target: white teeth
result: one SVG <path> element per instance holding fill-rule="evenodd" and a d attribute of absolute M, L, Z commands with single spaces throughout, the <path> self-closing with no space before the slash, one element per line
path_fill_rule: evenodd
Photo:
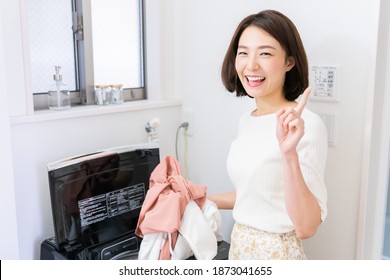
<path fill-rule="evenodd" d="M 260 81 L 264 81 L 265 79 L 265 77 L 247 77 L 248 81 L 253 82 Z"/>

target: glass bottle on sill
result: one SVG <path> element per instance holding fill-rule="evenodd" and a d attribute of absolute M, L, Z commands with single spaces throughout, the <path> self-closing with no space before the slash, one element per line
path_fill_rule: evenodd
<path fill-rule="evenodd" d="M 62 76 L 60 73 L 61 67 L 59 66 L 55 66 L 55 72 L 56 72 L 53 76 L 55 83 L 52 87 L 48 93 L 48 101 L 49 109 L 57 111 L 70 109 L 71 107 L 70 95 L 70 91 L 66 89 L 66 85 L 62 82 Z"/>

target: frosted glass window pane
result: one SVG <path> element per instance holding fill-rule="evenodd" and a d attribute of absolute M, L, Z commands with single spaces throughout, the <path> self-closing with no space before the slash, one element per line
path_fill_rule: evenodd
<path fill-rule="evenodd" d="M 139 0 L 110 0 L 107 6 L 108 0 L 91 0 L 93 50 L 94 70 L 94 75 L 95 85 L 123 84 L 124 88 L 138 88 L 143 86 L 142 50 Z"/>
<path fill-rule="evenodd" d="M 28 0 L 28 15 L 29 37 L 32 83 L 33 93 L 38 93 L 47 92 L 54 83 L 53 78 L 54 70 L 54 66 L 58 65 L 61 66 L 61 71 L 63 78 L 63 82 L 67 85 L 69 90 L 76 90 L 75 60 L 73 36 L 72 25 L 72 6 L 70 0 Z"/>

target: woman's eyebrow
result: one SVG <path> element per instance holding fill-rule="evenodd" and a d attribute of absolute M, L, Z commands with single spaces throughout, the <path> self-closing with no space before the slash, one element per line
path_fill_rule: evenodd
<path fill-rule="evenodd" d="M 267 49 L 271 48 L 269 49 L 275 49 L 276 51 L 276 48 L 270 45 L 264 45 L 260 46 L 256 49 Z M 239 44 L 238 49 L 247 49 L 250 48 L 244 45 L 240 45 Z"/>

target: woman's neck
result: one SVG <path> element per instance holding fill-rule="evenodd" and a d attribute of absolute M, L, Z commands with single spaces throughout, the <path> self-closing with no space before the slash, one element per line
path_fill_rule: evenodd
<path fill-rule="evenodd" d="M 281 98 L 268 98 L 264 97 L 256 99 L 256 110 L 253 111 L 252 115 L 255 116 L 259 116 L 271 114 L 275 113 L 279 110 L 283 108 L 291 107 L 295 107 L 297 103 L 294 101 L 289 101 L 284 98 L 284 96 L 279 97 Z"/>

